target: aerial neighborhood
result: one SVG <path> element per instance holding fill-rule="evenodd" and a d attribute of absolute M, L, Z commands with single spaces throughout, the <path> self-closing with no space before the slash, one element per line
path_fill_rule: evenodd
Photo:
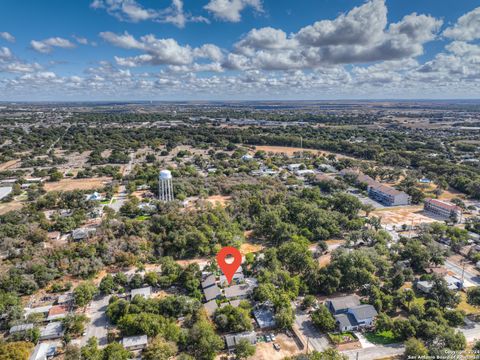
<path fill-rule="evenodd" d="M 480 1 L 436 1 L 372 0 L 325 1 L 225 0 L 104 0 L 64 1 L 0 0 L 0 360 L 480 360 Z"/>

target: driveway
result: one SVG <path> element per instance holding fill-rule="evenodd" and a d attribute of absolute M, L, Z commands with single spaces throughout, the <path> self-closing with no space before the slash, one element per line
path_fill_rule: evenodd
<path fill-rule="evenodd" d="M 371 347 L 375 347 L 376 345 L 368 341 L 364 335 L 360 332 L 354 332 L 354 333 L 357 337 L 361 345 L 362 349 L 370 348 Z"/>
<path fill-rule="evenodd" d="M 111 295 L 93 300 L 89 305 L 86 310 L 86 315 L 90 318 L 90 322 L 86 328 L 86 335 L 82 337 L 81 342 L 81 346 L 85 345 L 88 339 L 95 336 L 98 340 L 100 346 L 107 346 L 108 320 L 105 314 Z"/>
<path fill-rule="evenodd" d="M 329 348 L 330 346 L 329 342 L 326 336 L 319 331 L 313 323 L 310 318 L 309 314 L 301 310 L 297 306 L 295 317 L 295 324 L 300 332 L 303 336 L 306 348 L 308 348 L 309 351 L 314 350 L 321 352 Z"/>

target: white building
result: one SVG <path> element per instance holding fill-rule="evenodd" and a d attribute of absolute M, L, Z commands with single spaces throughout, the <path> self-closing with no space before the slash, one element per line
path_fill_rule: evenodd
<path fill-rule="evenodd" d="M 462 218 L 462 209 L 458 206 L 452 203 L 435 199 L 427 199 L 424 203 L 424 210 L 433 214 L 446 218 L 453 218 L 457 219 L 457 222 L 460 222 Z"/>

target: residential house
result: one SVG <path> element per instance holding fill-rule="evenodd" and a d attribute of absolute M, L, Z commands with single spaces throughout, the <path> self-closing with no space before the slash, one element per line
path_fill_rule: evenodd
<path fill-rule="evenodd" d="M 53 306 L 54 305 L 46 305 L 46 306 L 31 308 L 25 308 L 24 310 L 24 314 L 25 318 L 29 318 L 27 317 L 31 314 L 42 314 L 46 317 Z"/>
<path fill-rule="evenodd" d="M 241 284 L 237 285 L 233 285 L 226 288 L 225 289 L 225 297 L 228 299 L 236 298 L 239 299 L 244 299 L 248 298 L 253 291 L 253 288 L 251 287 L 247 284 Z"/>
<path fill-rule="evenodd" d="M 233 352 L 235 349 L 240 340 L 244 339 L 249 340 L 250 344 L 255 345 L 257 341 L 256 333 L 252 331 L 253 332 L 245 332 L 241 333 L 231 334 L 225 336 L 225 340 L 227 349 L 229 352 Z"/>
<path fill-rule="evenodd" d="M 140 336 L 136 336 L 126 337 L 122 339 L 122 344 L 124 348 L 130 351 L 142 350 L 143 349 L 147 347 L 148 343 L 148 339 L 147 335 L 138 335 Z"/>
<path fill-rule="evenodd" d="M 30 357 L 29 360 L 45 360 L 49 359 L 53 357 L 57 354 L 57 349 L 60 345 L 56 343 L 54 343 L 43 342 L 36 345 L 33 352 Z"/>
<path fill-rule="evenodd" d="M 205 298 L 207 302 L 211 301 L 212 300 L 220 298 L 220 297 L 222 294 L 220 288 L 216 285 L 214 285 L 207 288 L 203 289 Z"/>
<path fill-rule="evenodd" d="M 75 241 L 79 241 L 84 240 L 96 234 L 96 229 L 94 228 L 79 228 L 74 230 L 73 230 L 71 235 L 73 240 Z"/>
<path fill-rule="evenodd" d="M 142 288 L 132 289 L 131 292 L 131 297 L 132 299 L 136 296 L 138 295 L 146 299 L 150 298 L 151 296 L 151 287 L 144 287 Z"/>
<path fill-rule="evenodd" d="M 59 338 L 63 337 L 64 333 L 64 330 L 62 322 L 58 321 L 54 322 L 49 323 L 44 327 L 40 329 L 40 340 L 58 339 Z"/>
<path fill-rule="evenodd" d="M 253 311 L 253 315 L 258 325 L 262 330 L 275 328 L 276 327 L 276 323 L 274 315 L 274 313 L 271 308 L 263 306 L 262 306 L 254 310 Z"/>
<path fill-rule="evenodd" d="M 64 305 L 55 305 L 50 308 L 49 313 L 48 311 L 47 321 L 52 321 L 61 319 L 65 318 L 68 313 L 68 306 Z"/>
<path fill-rule="evenodd" d="M 10 336 L 11 335 L 14 334 L 21 333 L 25 332 L 34 328 L 34 324 L 32 323 L 28 323 L 26 324 L 16 325 L 11 327 L 9 331 Z"/>
<path fill-rule="evenodd" d="M 218 306 L 216 300 L 210 300 L 204 304 L 204 307 L 208 315 L 211 317 L 213 316 L 215 312 L 218 308 Z"/>
<path fill-rule="evenodd" d="M 350 331 L 372 326 L 375 318 L 378 314 L 375 308 L 369 304 L 361 304 L 359 299 L 356 295 L 347 296 L 326 300 L 325 304 L 335 318 L 339 331 Z"/>

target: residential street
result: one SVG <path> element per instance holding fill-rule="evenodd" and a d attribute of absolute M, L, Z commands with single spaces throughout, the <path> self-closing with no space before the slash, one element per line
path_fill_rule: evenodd
<path fill-rule="evenodd" d="M 462 271 L 463 273 L 464 279 L 470 282 L 476 286 L 480 286 L 480 276 L 471 272 L 466 269 L 465 268 L 464 272 L 462 266 L 452 262 L 453 261 L 447 260 L 445 262 L 445 267 L 449 270 L 453 272 L 460 278 L 462 277 Z"/>
<path fill-rule="evenodd" d="M 86 315 L 90 318 L 90 322 L 86 328 L 86 335 L 82 337 L 81 342 L 82 346 L 86 344 L 87 340 L 91 337 L 95 336 L 98 340 L 101 347 L 107 345 L 108 321 L 105 312 L 111 296 L 110 295 L 102 298 L 93 300 L 87 308 L 86 311 Z"/>
<path fill-rule="evenodd" d="M 315 350 L 320 352 L 330 347 L 329 342 L 325 335 L 321 334 L 315 326 L 306 312 L 304 312 L 297 307 L 296 312 L 295 320 L 295 324 L 304 338 L 303 340 L 306 347 L 308 342 L 308 351 Z"/>
<path fill-rule="evenodd" d="M 392 344 L 390 345 L 379 345 L 374 347 L 370 347 L 363 349 L 346 351 L 341 353 L 346 355 L 350 359 L 354 360 L 357 359 L 357 353 L 358 355 L 358 360 L 369 360 L 380 359 L 391 356 L 399 355 L 403 354 L 405 349 L 403 344 Z"/>

